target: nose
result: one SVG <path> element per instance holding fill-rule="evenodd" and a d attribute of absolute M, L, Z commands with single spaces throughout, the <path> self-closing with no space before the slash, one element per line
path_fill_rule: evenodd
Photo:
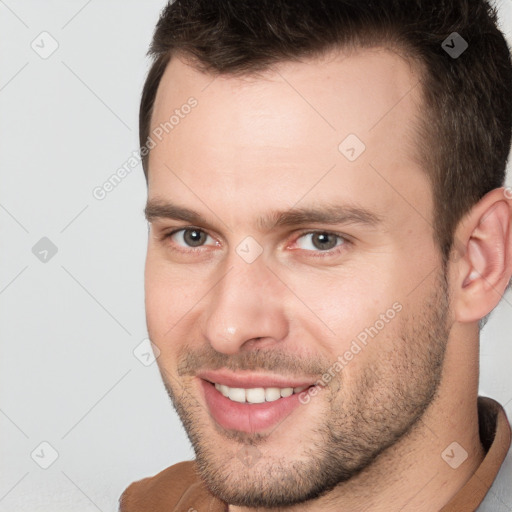
<path fill-rule="evenodd" d="M 275 345 L 285 338 L 288 332 L 288 324 L 285 312 L 284 290 L 285 286 L 265 264 L 263 257 L 250 264 L 242 260 L 235 254 L 226 272 L 209 294 L 209 302 L 205 312 L 204 336 L 215 350 L 230 355 L 239 351 L 257 348 L 267 348 Z"/>

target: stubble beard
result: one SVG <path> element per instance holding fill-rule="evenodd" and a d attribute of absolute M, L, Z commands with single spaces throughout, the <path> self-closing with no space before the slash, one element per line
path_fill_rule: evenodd
<path fill-rule="evenodd" d="M 321 414 L 307 416 L 302 422 L 306 427 L 295 452 L 276 455 L 276 449 L 265 452 L 265 443 L 281 431 L 297 428 L 297 414 L 307 415 L 308 405 L 293 411 L 294 421 L 285 421 L 268 435 L 226 431 L 209 419 L 208 412 L 192 393 L 161 369 L 164 384 L 195 451 L 198 471 L 207 486 L 213 494 L 228 504 L 247 507 L 275 508 L 291 506 L 322 497 L 340 484 L 349 480 L 371 465 L 379 455 L 412 430 L 436 396 L 441 379 L 445 350 L 449 332 L 447 324 L 448 304 L 448 288 L 443 271 L 419 314 L 401 313 L 400 323 L 392 342 L 383 349 L 377 348 L 385 329 L 364 351 L 372 350 L 377 357 L 357 375 L 351 374 L 349 386 L 343 370 L 320 395 L 325 396 Z M 251 447 L 261 455 L 253 465 L 244 465 L 239 455 L 244 447 Z M 296 365 L 300 376 L 301 361 L 297 361 Z M 248 362 L 246 369 L 256 368 Z"/>

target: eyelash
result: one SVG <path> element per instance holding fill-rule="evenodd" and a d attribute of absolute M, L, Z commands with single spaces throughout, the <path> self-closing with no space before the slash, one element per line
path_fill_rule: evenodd
<path fill-rule="evenodd" d="M 298 240 L 304 236 L 311 234 L 323 234 L 336 237 L 342 240 L 341 244 L 337 245 L 331 249 L 324 251 L 316 251 L 304 249 L 298 249 L 307 252 L 313 257 L 327 257 L 339 254 L 342 250 L 346 249 L 346 245 L 350 244 L 351 242 L 347 237 L 338 233 L 322 230 L 313 230 L 311 231 L 306 231 L 299 233 L 296 240 Z M 207 236 L 211 236 L 205 230 L 191 226 L 189 227 L 184 227 L 173 230 L 163 235 L 160 239 L 164 241 L 171 238 L 173 235 L 182 231 L 197 231 L 206 234 Z M 172 250 L 175 251 L 187 254 L 200 252 L 204 246 L 201 246 L 187 249 L 172 247 Z"/>

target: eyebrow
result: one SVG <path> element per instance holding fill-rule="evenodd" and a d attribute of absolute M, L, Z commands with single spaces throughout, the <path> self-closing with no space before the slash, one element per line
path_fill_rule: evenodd
<path fill-rule="evenodd" d="M 357 224 L 371 226 L 375 226 L 382 223 L 382 218 L 375 213 L 360 207 L 348 205 L 330 204 L 320 207 L 302 207 L 281 211 L 273 210 L 267 215 L 258 217 L 256 221 L 256 227 L 262 231 L 273 229 L 277 227 L 287 227 L 315 223 L 320 223 L 329 225 L 342 224 Z M 149 200 L 144 210 L 145 217 L 148 222 L 161 218 L 186 221 L 192 224 L 199 224 L 211 227 L 211 225 L 204 216 L 194 210 L 161 200 Z"/>

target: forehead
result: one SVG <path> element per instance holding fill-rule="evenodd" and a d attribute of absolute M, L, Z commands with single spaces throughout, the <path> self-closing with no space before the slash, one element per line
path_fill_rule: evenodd
<path fill-rule="evenodd" d="M 172 59 L 163 76 L 155 99 L 150 135 L 160 130 L 160 136 L 149 156 L 149 197 L 176 195 L 176 184 L 191 183 L 218 204 L 243 192 L 256 194 L 264 187 L 270 202 L 280 200 L 294 204 L 306 190 L 315 188 L 315 180 L 320 179 L 325 190 L 350 195 L 365 193 L 371 201 L 372 192 L 381 195 L 381 206 L 391 205 L 397 198 L 396 181 L 408 180 L 411 189 L 419 189 L 424 196 L 427 182 L 416 154 L 415 128 L 420 115 L 421 93 L 419 73 L 405 60 L 389 50 L 374 48 L 349 53 L 334 52 L 309 60 L 281 63 L 257 76 L 214 75 L 202 73 L 178 58 Z M 185 107 L 192 97 L 195 103 L 193 108 Z M 336 171 L 323 179 L 326 172 L 334 167 Z M 183 193 L 198 202 L 187 190 Z M 382 188 L 387 180 L 389 190 Z"/>
<path fill-rule="evenodd" d="M 374 129 L 398 104 L 401 115 L 419 106 L 420 87 L 418 67 L 394 52 L 383 48 L 356 49 L 347 54 L 339 50 L 299 62 L 281 62 L 269 69 L 256 75 L 213 75 L 200 72 L 177 57 L 172 58 L 165 71 L 156 95 L 151 124 L 152 129 L 168 120 L 174 109 L 179 109 L 192 95 L 206 108 L 196 109 L 202 117 L 198 121 L 215 118 L 220 128 L 237 119 L 233 115 L 238 111 L 246 115 L 251 108 L 262 118 L 262 124 L 268 124 L 271 118 L 286 113 L 279 121 L 290 126 L 297 116 L 308 119 L 324 131 L 349 131 L 362 133 Z M 281 132 L 281 137 L 286 138 L 287 132 Z M 221 111 L 225 116 L 217 117 Z"/>

